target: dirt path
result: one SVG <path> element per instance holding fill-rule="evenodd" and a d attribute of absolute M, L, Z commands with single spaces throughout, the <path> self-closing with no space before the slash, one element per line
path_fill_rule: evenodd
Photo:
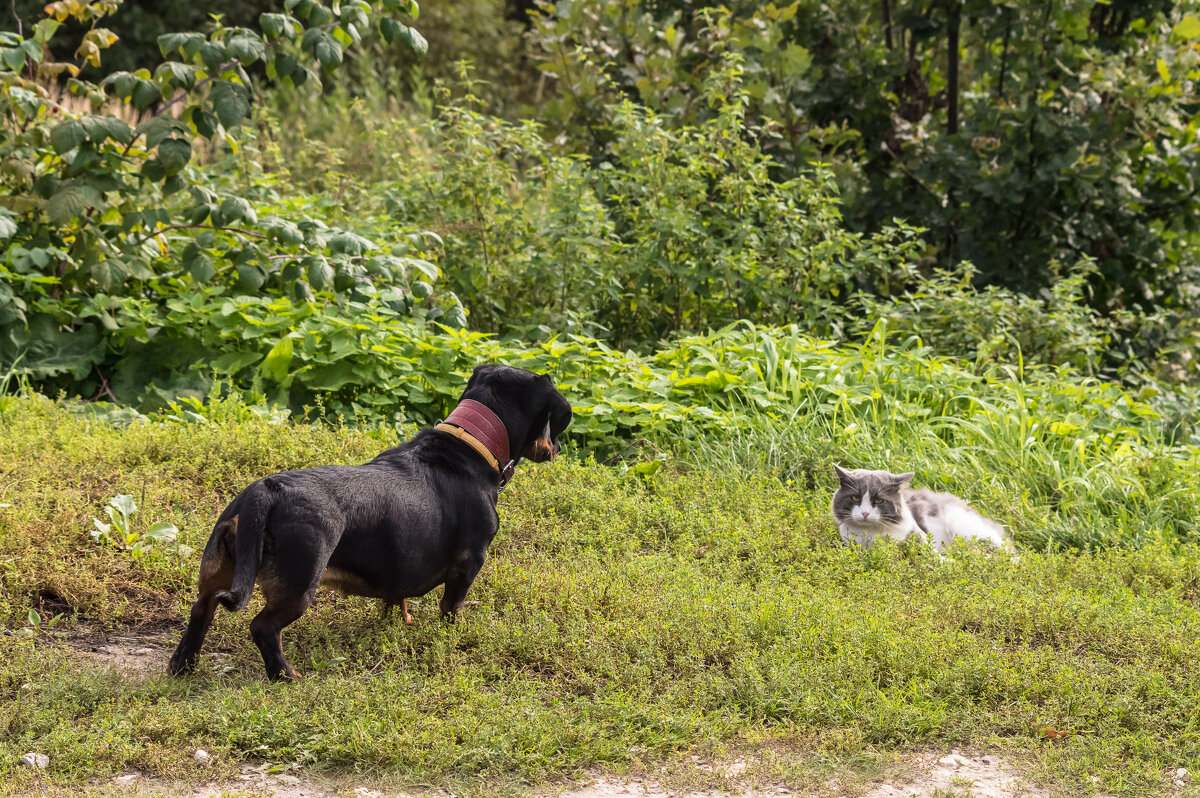
<path fill-rule="evenodd" d="M 796 792 L 782 786 L 743 784 L 739 778 L 748 763 L 742 758 L 719 768 L 700 764 L 715 775 L 723 788 L 668 790 L 652 779 L 596 777 L 582 785 L 534 791 L 539 798 L 774 798 L 797 795 L 814 798 L 829 796 L 853 796 L 857 798 L 1045 798 L 1049 794 L 1024 784 L 1022 777 L 999 757 L 987 754 L 971 755 L 955 752 L 913 755 L 900 761 L 894 771 L 905 774 L 901 777 L 865 784 L 843 785 L 835 779 L 816 789 Z M 259 796 L 263 798 L 394 798 L 411 794 L 367 787 L 325 783 L 297 774 L 266 774 L 248 766 L 235 778 L 187 789 L 135 773 L 117 777 L 106 783 L 92 783 L 89 794 L 152 795 L 156 794 L 185 795 L 195 798 L 233 798 L 237 796 Z M 424 793 L 452 797 L 453 793 L 436 790 Z"/>

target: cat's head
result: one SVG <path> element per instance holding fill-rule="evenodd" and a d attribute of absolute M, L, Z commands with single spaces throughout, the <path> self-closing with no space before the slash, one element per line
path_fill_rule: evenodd
<path fill-rule="evenodd" d="M 840 485 L 833 498 L 832 511 L 837 524 L 848 523 L 858 526 L 878 525 L 895 525 L 901 521 L 901 489 L 913 477 L 915 473 L 894 474 L 889 472 L 858 469 L 847 471 L 834 464 Z"/>

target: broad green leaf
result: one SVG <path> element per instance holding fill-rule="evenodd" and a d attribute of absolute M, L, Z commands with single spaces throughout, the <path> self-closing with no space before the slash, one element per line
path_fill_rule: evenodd
<path fill-rule="evenodd" d="M 428 48 L 428 41 L 414 28 L 408 27 L 408 43 L 412 50 L 418 54 L 423 56 L 427 54 Z"/>
<path fill-rule="evenodd" d="M 147 147 L 152 149 L 157 147 L 160 143 L 174 133 L 187 133 L 186 129 L 179 121 L 168 115 L 162 115 L 148 120 L 136 129 L 135 134 L 145 136 Z"/>
<path fill-rule="evenodd" d="M 155 80 L 165 82 L 171 87 L 189 90 L 195 85 L 195 67 L 173 61 L 168 61 L 160 65 L 155 72 Z"/>
<path fill-rule="evenodd" d="M 264 13 L 259 16 L 260 25 L 267 38 L 274 39 L 285 33 L 293 34 L 297 26 L 296 22 L 289 14 L 273 13 Z"/>
<path fill-rule="evenodd" d="M 268 49 L 265 43 L 258 37 L 249 33 L 240 33 L 229 38 L 226 43 L 226 48 L 229 56 L 237 59 L 244 65 L 248 65 L 266 57 Z"/>
<path fill-rule="evenodd" d="M 186 58 L 191 59 L 197 52 L 207 39 L 203 34 L 195 32 L 183 32 L 181 33 L 169 33 L 161 35 L 157 38 L 157 43 L 164 58 L 168 57 L 174 52 L 178 51 Z"/>
<path fill-rule="evenodd" d="M 256 264 L 250 263 L 240 265 L 237 269 L 238 279 L 238 285 L 240 289 L 248 293 L 252 293 L 258 291 L 266 281 L 266 275 L 262 268 Z"/>
<path fill-rule="evenodd" d="M 37 23 L 34 27 L 35 31 L 34 40 L 40 42 L 48 42 L 55 34 L 62 23 L 56 19 L 50 18 L 44 18 Z"/>
<path fill-rule="evenodd" d="M 175 172 L 182 168 L 191 159 L 192 149 L 190 142 L 182 138 L 170 138 L 162 141 L 158 148 L 158 157 L 162 160 L 169 174 Z"/>
<path fill-rule="evenodd" d="M 307 267 L 307 278 L 309 283 L 318 290 L 323 290 L 330 286 L 334 277 L 334 269 L 325 258 L 318 256 L 311 256 L 304 261 Z"/>
<path fill-rule="evenodd" d="M 18 231 L 16 220 L 17 216 L 11 211 L 4 207 L 0 207 L 0 240 L 6 240 L 14 236 Z"/>
<path fill-rule="evenodd" d="M 303 376 L 303 385 L 311 390 L 332 392 L 339 390 L 348 384 L 359 382 L 361 378 L 356 374 L 353 362 L 349 360 L 341 360 L 335 363 L 317 367 Z"/>
<path fill-rule="evenodd" d="M 144 110 L 162 101 L 162 94 L 158 86 L 150 80 L 138 79 L 131 93 L 130 98 L 135 107 L 139 110 Z"/>
<path fill-rule="evenodd" d="M 350 232 L 341 232 L 336 234 L 329 239 L 328 246 L 331 254 L 347 254 L 357 256 L 376 246 L 369 240 Z"/>
<path fill-rule="evenodd" d="M 141 174 L 143 178 L 153 183 L 159 183 L 165 180 L 167 173 L 167 169 L 165 164 L 160 158 L 153 158 L 142 165 Z"/>
<path fill-rule="evenodd" d="M 122 514 L 126 519 L 137 510 L 137 506 L 133 496 L 130 494 L 118 494 L 109 500 L 109 505 Z"/>
<path fill-rule="evenodd" d="M 179 531 L 175 525 L 167 521 L 159 521 L 154 524 L 146 531 L 145 536 L 150 539 L 158 543 L 171 543 L 177 538 Z"/>
<path fill-rule="evenodd" d="M 418 31 L 393 19 L 386 18 L 380 21 L 380 33 L 386 42 L 399 41 L 422 56 L 427 53 L 428 43 Z"/>
<path fill-rule="evenodd" d="M 195 281 L 202 284 L 209 282 L 215 274 L 215 269 L 211 260 L 205 255 L 199 255 L 187 266 L 188 272 Z"/>
<path fill-rule="evenodd" d="M 26 53 L 19 47 L 7 48 L 0 50 L 0 59 L 12 72 L 19 72 L 23 69 L 26 59 Z"/>
<path fill-rule="evenodd" d="M 201 108 L 197 107 L 189 108 L 190 114 L 188 118 L 198 134 L 206 138 L 212 138 L 215 134 L 217 130 L 218 120 L 216 116 Z"/>
<path fill-rule="evenodd" d="M 297 246 L 303 244 L 304 240 L 304 234 L 295 224 L 285 221 L 280 221 L 271 228 L 270 232 L 273 237 L 281 243 L 293 246 Z"/>
<path fill-rule="evenodd" d="M 50 136 L 52 145 L 57 153 L 61 155 L 74 149 L 87 138 L 87 132 L 83 123 L 77 119 L 70 119 L 59 124 L 52 129 Z"/>
<path fill-rule="evenodd" d="M 232 375 L 261 360 L 263 356 L 257 353 L 249 352 L 231 352 L 218 357 L 212 364 L 212 369 L 218 373 Z"/>
<path fill-rule="evenodd" d="M 436 265 L 423 259 L 413 258 L 402 259 L 407 264 L 414 266 L 429 278 L 430 281 L 435 281 L 438 276 L 438 269 Z"/>
<path fill-rule="evenodd" d="M 64 224 L 70 220 L 83 214 L 86 210 L 100 207 L 103 203 L 103 196 L 95 189 L 85 185 L 70 183 L 62 186 L 48 201 L 46 207 L 47 213 L 52 221 L 56 224 Z"/>
<path fill-rule="evenodd" d="M 402 35 L 402 31 L 408 28 L 397 20 L 390 18 L 384 18 L 380 20 L 379 27 L 381 35 L 385 42 L 392 43 Z"/>
<path fill-rule="evenodd" d="M 256 220 L 256 214 L 248 201 L 242 197 L 230 196 L 221 201 L 219 212 L 222 219 L 222 224 L 227 224 L 244 219 L 253 224 Z"/>
<path fill-rule="evenodd" d="M 94 265 L 91 270 L 93 280 L 104 292 L 111 292 L 121 286 L 128 274 L 124 265 L 117 260 L 109 258 Z"/>
<path fill-rule="evenodd" d="M 226 62 L 227 58 L 226 48 L 222 43 L 213 41 L 208 41 L 198 48 L 198 52 L 203 64 L 211 72 L 215 72 Z"/>
<path fill-rule="evenodd" d="M 209 98 L 213 105 L 214 110 L 222 125 L 227 128 L 233 128 L 248 115 L 250 109 L 247 92 L 244 86 L 226 80 L 216 82 L 213 87 Z"/>
<path fill-rule="evenodd" d="M 343 50 L 332 36 L 327 34 L 324 38 L 320 39 L 315 45 L 314 50 L 314 54 L 320 63 L 327 68 L 335 66 L 341 63 L 343 59 Z"/>
<path fill-rule="evenodd" d="M 1172 36 L 1180 40 L 1188 40 L 1200 37 L 1200 17 L 1189 14 L 1183 17 L 1183 19 L 1172 28 Z"/>
<path fill-rule="evenodd" d="M 101 117 L 107 129 L 108 135 L 114 140 L 123 144 L 128 144 L 132 138 L 132 130 L 128 124 L 118 117 Z"/>
<path fill-rule="evenodd" d="M 273 346 L 259 368 L 260 373 L 267 378 L 279 382 L 284 381 L 288 374 L 293 355 L 293 343 L 291 337 L 286 335 Z"/>
<path fill-rule="evenodd" d="M 105 78 L 101 85 L 112 85 L 115 93 L 120 98 L 125 99 L 129 98 L 138 80 L 136 76 L 129 72 L 125 71 L 121 71 L 112 74 Z"/>

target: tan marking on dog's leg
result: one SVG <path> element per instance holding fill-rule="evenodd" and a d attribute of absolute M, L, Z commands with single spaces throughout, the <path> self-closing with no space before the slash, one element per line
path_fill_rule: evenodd
<path fill-rule="evenodd" d="M 407 597 L 401 600 L 401 608 L 405 624 L 411 626 L 414 624 L 414 620 L 407 607 Z"/>

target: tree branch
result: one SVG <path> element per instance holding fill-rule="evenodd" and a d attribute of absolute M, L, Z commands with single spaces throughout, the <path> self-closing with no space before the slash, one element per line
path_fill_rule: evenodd
<path fill-rule="evenodd" d="M 140 245 L 167 232 L 188 229 L 201 229 L 235 233 L 256 239 L 267 240 L 269 236 L 241 228 L 198 224 L 177 224 L 161 228 L 137 241 L 134 245 Z"/>

